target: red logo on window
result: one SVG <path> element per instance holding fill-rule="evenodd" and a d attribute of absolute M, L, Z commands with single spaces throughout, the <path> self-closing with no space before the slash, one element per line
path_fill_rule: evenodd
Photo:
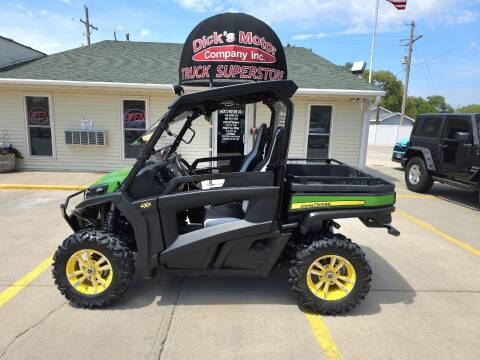
<path fill-rule="evenodd" d="M 29 118 L 30 120 L 34 120 L 45 123 L 48 123 L 49 119 L 49 116 L 48 111 L 42 108 L 33 108 L 29 113 Z"/>
<path fill-rule="evenodd" d="M 137 109 L 130 109 L 124 112 L 124 120 L 127 121 L 144 121 L 145 119 L 145 113 L 143 110 Z"/>

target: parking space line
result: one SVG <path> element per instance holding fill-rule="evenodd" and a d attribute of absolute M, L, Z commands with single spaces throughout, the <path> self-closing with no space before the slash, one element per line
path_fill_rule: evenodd
<path fill-rule="evenodd" d="M 30 283 L 34 280 L 47 269 L 51 266 L 52 262 L 52 257 L 50 256 L 37 265 L 34 269 L 18 280 L 1 293 L 0 294 L 0 307 L 3 305 L 16 295 L 24 288 Z"/>
<path fill-rule="evenodd" d="M 438 197 L 431 195 L 412 195 L 406 194 L 408 195 L 397 194 L 397 196 L 396 197 L 400 199 L 437 199 Z"/>
<path fill-rule="evenodd" d="M 330 334 L 329 330 L 320 315 L 304 313 L 308 320 L 314 336 L 319 345 L 323 352 L 326 359 L 329 360 L 340 360 L 342 357 L 339 350 Z"/>
<path fill-rule="evenodd" d="M 455 245 L 475 255 L 480 256 L 480 250 L 475 248 L 452 236 L 444 232 L 432 225 L 417 218 L 416 217 L 397 208 L 396 212 L 398 212 L 402 216 L 407 219 L 424 228 L 446 240 Z"/>
<path fill-rule="evenodd" d="M 25 184 L 0 184 L 0 190 L 83 190 L 88 186 L 82 185 L 45 185 Z"/>

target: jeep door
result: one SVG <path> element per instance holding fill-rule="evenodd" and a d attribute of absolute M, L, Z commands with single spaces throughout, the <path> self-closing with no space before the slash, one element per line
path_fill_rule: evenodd
<path fill-rule="evenodd" d="M 446 174 L 467 181 L 473 176 L 471 170 L 474 154 L 474 140 L 472 123 L 471 119 L 471 115 L 446 115 L 446 121 L 443 133 L 441 150 L 442 162 L 441 161 L 442 171 Z M 461 139 L 462 134 L 468 134 L 468 139 Z"/>
<path fill-rule="evenodd" d="M 443 121 L 443 117 L 440 115 L 422 115 L 417 117 L 410 140 L 410 146 L 426 149 L 430 152 L 435 167 L 438 169 L 441 160 L 441 156 L 440 152 L 441 148 L 441 143 L 440 138 Z"/>

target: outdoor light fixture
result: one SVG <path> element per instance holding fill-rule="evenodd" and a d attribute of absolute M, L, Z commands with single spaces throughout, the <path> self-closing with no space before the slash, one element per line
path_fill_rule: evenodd
<path fill-rule="evenodd" d="M 356 75 L 360 75 L 364 73 L 366 66 L 366 62 L 364 61 L 356 61 L 358 62 L 354 62 L 352 66 L 350 71 L 354 74 Z"/>

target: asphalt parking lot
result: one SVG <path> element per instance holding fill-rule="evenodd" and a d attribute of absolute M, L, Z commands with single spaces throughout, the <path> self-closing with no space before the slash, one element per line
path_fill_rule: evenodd
<path fill-rule="evenodd" d="M 305 314 L 297 305 L 288 288 L 285 271 L 277 271 L 267 278 L 157 277 L 151 280 L 136 280 L 122 301 L 111 308 L 99 310 L 80 309 L 68 303 L 54 287 L 48 266 L 36 267 L 52 255 L 58 245 L 71 232 L 60 216 L 58 205 L 70 191 L 0 190 L 0 359 L 195 359 L 480 359 L 480 220 L 480 213 L 473 194 L 436 184 L 429 196 L 412 193 L 405 188 L 402 170 L 388 160 L 392 149 L 371 147 L 369 151 L 369 168 L 396 183 L 398 195 L 394 224 L 402 233 L 397 239 L 388 235 L 385 230 L 365 228 L 358 220 L 342 221 L 340 231 L 361 245 L 371 263 L 374 274 L 371 293 L 359 307 L 344 316 L 328 317 Z M 0 183 L 14 182 L 16 177 L 0 175 Z M 80 183 L 85 184 L 96 176 L 83 174 Z M 35 279 L 26 285 L 17 281 L 27 276 Z"/>

